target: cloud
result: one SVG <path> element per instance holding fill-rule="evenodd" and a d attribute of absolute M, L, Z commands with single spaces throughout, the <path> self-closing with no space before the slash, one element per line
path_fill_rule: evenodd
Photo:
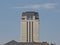
<path fill-rule="evenodd" d="M 57 5 L 57 3 L 46 3 L 48 4 L 44 4 L 40 7 L 48 9 L 53 8 L 55 8 Z"/>
<path fill-rule="evenodd" d="M 55 8 L 57 5 L 57 3 L 48 3 L 44 4 L 41 4 L 29 5 L 24 6 L 20 7 L 15 7 L 13 8 L 20 9 L 38 9 L 42 8 L 49 9 Z"/>

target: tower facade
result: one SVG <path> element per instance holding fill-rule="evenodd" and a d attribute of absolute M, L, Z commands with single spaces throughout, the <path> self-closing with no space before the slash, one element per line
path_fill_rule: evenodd
<path fill-rule="evenodd" d="M 38 42 L 39 41 L 39 37 L 38 33 L 39 29 L 39 16 L 38 12 L 24 12 L 23 11 L 22 16 L 21 20 L 22 18 L 21 23 L 22 28 L 21 26 L 22 32 L 22 36 L 21 34 L 22 40 L 22 42 Z"/>

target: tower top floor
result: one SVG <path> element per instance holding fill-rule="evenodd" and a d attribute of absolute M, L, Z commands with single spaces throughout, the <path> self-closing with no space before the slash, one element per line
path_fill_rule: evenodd
<path fill-rule="evenodd" d="M 39 16 L 38 12 L 31 11 L 33 12 L 27 11 L 29 12 L 23 12 L 22 15 L 22 20 L 39 20 Z"/>

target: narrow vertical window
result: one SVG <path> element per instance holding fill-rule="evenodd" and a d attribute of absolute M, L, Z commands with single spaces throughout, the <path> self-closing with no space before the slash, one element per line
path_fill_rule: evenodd
<path fill-rule="evenodd" d="M 27 43 L 28 41 L 28 21 L 27 24 L 27 35 L 26 33 L 27 37 Z"/>

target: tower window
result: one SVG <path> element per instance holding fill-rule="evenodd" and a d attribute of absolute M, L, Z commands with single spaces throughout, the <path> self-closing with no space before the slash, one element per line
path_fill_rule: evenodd
<path fill-rule="evenodd" d="M 27 20 L 33 20 L 33 15 L 29 14 L 28 16 L 27 14 Z"/>

